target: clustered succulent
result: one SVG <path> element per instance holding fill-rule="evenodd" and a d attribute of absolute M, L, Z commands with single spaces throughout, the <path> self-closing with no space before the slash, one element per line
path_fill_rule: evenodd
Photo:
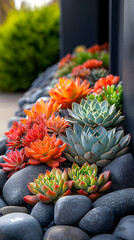
<path fill-rule="evenodd" d="M 103 173 L 102 173 L 97 177 L 98 168 L 97 168 L 96 164 L 93 164 L 91 165 L 87 162 L 83 164 L 81 168 L 80 167 L 78 164 L 74 163 L 73 162 L 72 168 L 69 168 L 68 171 L 69 178 L 72 180 L 72 191 L 76 192 L 78 194 L 84 195 L 89 197 L 92 200 L 94 200 L 100 196 L 100 193 L 107 191 L 111 186 L 111 181 L 108 181 L 110 175 L 110 171 L 106 171 Z"/>
<path fill-rule="evenodd" d="M 100 102 L 96 99 L 95 99 L 92 101 L 88 99 L 89 100 L 84 100 L 83 98 L 80 104 L 74 103 L 72 105 L 72 110 L 68 109 L 69 114 L 71 117 L 70 122 L 79 123 L 77 124 L 83 125 L 87 124 L 88 125 L 91 127 L 95 128 L 96 126 L 101 124 L 105 127 L 107 128 L 111 128 L 116 126 L 121 123 L 124 119 L 124 116 L 121 116 L 121 111 L 116 111 L 116 107 L 114 103 L 111 107 L 109 104 L 107 100 Z"/>
<path fill-rule="evenodd" d="M 122 110 L 122 103 L 123 93 L 123 89 L 122 85 L 119 84 L 117 87 L 114 85 L 107 85 L 105 89 L 105 87 L 102 88 L 103 90 L 101 94 L 95 94 L 97 95 L 92 94 L 88 95 L 87 98 L 88 99 L 92 100 L 96 99 L 100 102 L 101 102 L 105 99 L 107 100 L 110 105 L 116 104 L 115 105 L 118 110 Z"/>
<path fill-rule="evenodd" d="M 107 69 L 109 62 L 108 45 L 106 42 L 105 44 L 101 45 L 96 44 L 90 48 L 86 49 L 86 47 L 84 46 L 79 46 L 76 48 L 75 49 L 72 55 L 70 53 L 61 59 L 58 65 L 58 70 L 55 75 L 57 78 L 65 76 L 70 73 L 72 72 L 73 68 L 83 64 L 87 61 L 90 60 L 95 60 L 102 61 L 103 67 L 106 67 Z"/>
<path fill-rule="evenodd" d="M 28 186 L 29 191 L 35 195 L 28 195 L 24 197 L 24 200 L 28 203 L 33 205 L 40 201 L 44 203 L 56 202 L 60 197 L 66 196 L 71 194 L 71 192 L 68 180 L 68 175 L 65 169 L 63 173 L 60 169 L 53 168 L 51 172 L 47 171 L 45 175 L 43 174 L 39 174 L 38 178 L 34 180 L 34 182 L 29 183 Z"/>
<path fill-rule="evenodd" d="M 57 80 L 55 86 L 49 91 L 50 99 L 45 102 L 41 99 L 34 104 L 30 110 L 24 110 L 27 116 L 19 122 L 14 122 L 12 127 L 9 131 L 5 133 L 8 139 L 7 144 L 9 151 L 3 159 L 5 162 L 0 164 L 4 170 L 9 172 L 9 177 L 17 171 L 29 165 L 45 164 L 52 168 L 52 172 L 40 173 L 37 179 L 33 182 L 29 183 L 28 188 L 33 195 L 24 196 L 25 201 L 30 204 L 34 204 L 40 201 L 46 203 L 55 202 L 61 197 L 73 194 L 83 194 L 93 200 L 99 197 L 101 193 L 109 189 L 112 181 L 108 181 L 110 175 L 109 171 L 101 173 L 101 169 L 116 158 L 124 154 L 128 151 L 128 145 L 131 138 L 130 134 L 124 135 L 124 131 L 121 124 L 124 119 L 121 112 L 122 98 L 122 85 L 115 86 L 119 81 L 119 76 L 108 75 L 107 69 L 102 68 L 105 64 L 105 59 L 109 45 L 105 44 L 100 46 L 96 45 L 88 49 L 81 47 L 77 48 L 73 55 L 69 54 L 62 59 L 59 63 L 59 71 L 65 70 L 68 65 L 73 74 L 69 77 L 62 77 Z M 71 161 L 66 163 L 73 166 L 65 170 L 65 160 Z M 70 118 L 62 117 L 63 111 L 69 113 Z M 64 168 L 63 172 L 55 167 Z M 99 166 L 100 175 L 96 174 Z M 90 86 L 91 81 L 94 85 Z M 88 76 L 87 80 L 84 79 Z"/>
<path fill-rule="evenodd" d="M 54 203 L 61 197 L 73 194 L 79 194 L 87 196 L 92 200 L 94 200 L 98 198 L 102 192 L 104 192 L 108 190 L 111 186 L 111 181 L 108 181 L 110 175 L 110 171 L 106 171 L 97 177 L 97 166 L 93 163 L 90 167 L 90 164 L 86 163 L 80 168 L 79 165 L 74 163 L 72 167 L 68 169 L 68 172 L 64 169 L 63 173 L 60 169 L 54 168 L 50 171 L 47 171 L 45 175 L 43 174 L 39 174 L 38 178 L 34 180 L 34 182 L 29 183 L 28 186 L 29 191 L 34 195 L 28 195 L 24 197 L 25 202 L 29 203 L 29 204 L 33 205 L 40 201 L 44 203 L 49 203 L 54 202 Z"/>
<path fill-rule="evenodd" d="M 63 136 L 61 136 L 61 140 L 65 143 L 67 144 L 64 155 L 69 161 L 74 162 L 75 162 L 81 165 L 87 161 L 91 164 L 94 163 L 101 167 L 104 167 L 114 159 L 126 153 L 128 149 L 128 147 L 127 147 L 129 143 L 131 138 L 130 134 L 124 136 L 124 130 L 119 130 L 115 128 L 112 129 L 108 131 L 101 125 L 98 126 L 94 129 L 87 125 L 86 124 L 84 128 L 78 124 L 74 124 L 73 130 L 69 128 L 66 131 L 66 133 L 67 137 Z"/>

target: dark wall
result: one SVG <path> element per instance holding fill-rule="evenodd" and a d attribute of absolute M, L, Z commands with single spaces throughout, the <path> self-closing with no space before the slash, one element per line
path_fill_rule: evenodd
<path fill-rule="evenodd" d="M 61 7 L 60 36 L 60 53 L 61 57 L 70 52 L 78 45 L 84 44 L 88 47 L 95 44 L 95 43 L 99 43 L 101 44 L 108 40 L 108 16 L 109 0 L 61 0 L 60 3 Z"/>
<path fill-rule="evenodd" d="M 126 117 L 125 126 L 127 130 L 127 131 L 132 133 L 132 140 L 133 154 L 134 152 L 134 0 L 124 0 L 124 36 L 123 59 L 122 77 L 123 81 L 123 93 L 124 91 L 123 99 L 124 113 Z"/>
<path fill-rule="evenodd" d="M 122 80 L 122 69 L 123 51 L 123 34 L 124 28 L 123 30 L 124 24 L 124 0 L 110 0 L 109 5 L 109 39 L 110 45 L 109 43 L 110 49 L 110 72 L 115 75 L 120 75 L 120 76 Z"/>

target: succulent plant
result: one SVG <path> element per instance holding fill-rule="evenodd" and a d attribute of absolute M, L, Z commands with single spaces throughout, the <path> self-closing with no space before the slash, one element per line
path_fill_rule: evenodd
<path fill-rule="evenodd" d="M 84 64 L 83 62 L 83 67 L 90 68 L 88 69 L 98 68 L 102 67 L 103 63 L 104 62 L 94 59 L 91 59 L 87 60 Z"/>
<path fill-rule="evenodd" d="M 95 68 L 97 69 L 93 69 L 90 71 L 90 75 L 88 79 L 90 82 L 90 83 L 94 84 L 97 80 L 103 77 L 106 77 L 108 75 L 108 71 L 104 68 Z"/>
<path fill-rule="evenodd" d="M 36 102 L 32 107 L 31 110 L 24 110 L 24 111 L 28 117 L 28 119 L 21 119 L 21 121 L 22 123 L 27 125 L 29 122 L 30 121 L 31 123 L 35 123 L 37 118 L 41 117 L 39 118 L 43 119 L 45 118 L 49 119 L 51 117 L 52 113 L 59 111 L 59 110 L 61 106 L 61 105 L 57 103 L 57 101 L 54 102 L 51 98 L 49 101 L 44 102 L 42 98 L 41 100 Z"/>
<path fill-rule="evenodd" d="M 45 163 L 50 167 L 58 167 L 60 162 L 63 162 L 67 160 L 63 157 L 61 157 L 62 153 L 66 146 L 66 143 L 63 144 L 60 138 L 58 140 L 55 135 L 54 136 L 53 134 L 51 138 L 47 133 L 43 139 L 44 140 L 38 140 L 38 139 L 30 144 L 30 147 L 25 147 L 25 151 L 28 158 L 30 158 L 29 160 L 29 164 L 34 165 L 40 164 L 41 163 Z"/>
<path fill-rule="evenodd" d="M 100 93 L 103 91 L 103 87 L 105 87 L 106 89 L 107 85 L 111 85 L 110 86 L 114 84 L 117 84 L 119 81 L 120 77 L 118 76 L 114 76 L 111 74 L 109 75 L 108 75 L 105 77 L 100 78 L 95 84 L 93 88 L 92 87 L 92 92 L 99 94 Z"/>
<path fill-rule="evenodd" d="M 109 47 L 107 42 L 103 43 L 105 44 L 100 45 L 96 44 L 87 49 L 88 52 L 92 53 L 99 52 L 103 50 L 108 50 L 108 46 Z"/>
<path fill-rule="evenodd" d="M 66 159 L 67 159 L 72 162 L 76 162 L 81 165 L 87 161 L 91 164 L 94 163 L 101 167 L 104 167 L 114 159 L 126 153 L 128 149 L 128 145 L 132 136 L 129 134 L 125 136 L 124 135 L 124 131 L 122 130 L 118 130 L 114 127 L 113 129 L 108 131 L 101 125 L 100 125 L 94 129 L 87 125 L 86 124 L 84 128 L 78 124 L 74 124 L 74 126 L 73 130 L 69 128 L 67 130 L 66 128 L 66 133 L 67 137 L 63 136 L 60 136 L 61 140 L 67 144 L 64 155 L 65 155 Z"/>
<path fill-rule="evenodd" d="M 122 85 L 118 85 L 117 87 L 114 85 L 107 85 L 107 86 L 105 89 L 103 86 L 103 92 L 100 94 L 96 94 L 98 95 L 91 94 L 87 96 L 87 99 L 92 100 L 96 99 L 95 98 L 100 102 L 101 102 L 105 99 L 107 100 L 110 105 L 116 104 L 115 105 L 118 110 L 122 110 L 122 103 L 123 93 L 123 89 Z"/>
<path fill-rule="evenodd" d="M 68 170 L 68 174 L 70 178 L 72 181 L 72 191 L 73 191 L 79 194 L 87 196 L 92 200 L 94 200 L 100 197 L 100 193 L 107 191 L 111 186 L 112 181 L 108 181 L 110 175 L 110 171 L 106 171 L 102 173 L 97 177 L 98 168 L 97 168 L 96 164 L 93 164 L 91 165 L 87 162 L 83 164 L 81 168 L 80 168 L 78 164 L 74 163 L 73 162 L 72 168 L 69 168 Z"/>
<path fill-rule="evenodd" d="M 49 92 L 50 95 L 53 101 L 58 101 L 56 102 L 62 105 L 61 108 L 71 108 L 73 102 L 80 102 L 82 98 L 87 97 L 85 96 L 91 92 L 91 89 L 89 88 L 90 84 L 86 80 L 81 83 L 80 78 L 72 79 L 63 78 L 59 78 L 59 83 L 55 85 L 55 89 L 51 89 Z"/>
<path fill-rule="evenodd" d="M 106 99 L 100 103 L 97 99 L 92 100 L 94 101 L 89 100 L 85 100 L 83 98 L 80 104 L 74 103 L 72 105 L 72 110 L 68 109 L 69 114 L 72 118 L 68 121 L 77 123 L 83 125 L 87 124 L 92 127 L 94 128 L 98 125 L 102 124 L 104 127 L 109 128 L 116 126 L 121 123 L 124 119 L 124 116 L 121 116 L 121 111 L 116 111 L 116 108 L 114 103 L 111 107 Z"/>
<path fill-rule="evenodd" d="M 15 172 L 20 170 L 21 169 L 22 169 L 28 165 L 26 154 L 25 153 L 23 148 L 21 151 L 18 151 L 16 148 L 15 151 L 13 149 L 11 152 L 7 153 L 7 157 L 3 157 L 3 158 L 5 162 L 6 163 L 0 163 L 0 164 L 3 168 L 4 171 L 9 171 L 8 177 L 9 177 L 15 173 Z"/>
<path fill-rule="evenodd" d="M 77 67 L 73 68 L 71 76 L 72 75 L 74 77 L 78 77 L 82 79 L 87 79 L 90 75 L 91 72 L 90 69 L 89 69 L 85 67 L 82 66 L 84 65 L 78 65 Z"/>
<path fill-rule="evenodd" d="M 55 202 L 60 198 L 71 194 L 71 192 L 68 180 L 68 175 L 65 169 L 63 173 L 60 169 L 53 168 L 51 172 L 47 171 L 45 175 L 43 174 L 39 174 L 38 178 L 34 180 L 34 182 L 29 183 L 28 186 L 29 191 L 35 195 L 28 195 L 24 197 L 24 200 L 28 203 L 33 205 L 40 201 L 44 203 L 48 203 Z"/>
<path fill-rule="evenodd" d="M 63 118 L 63 116 L 61 119 L 59 115 L 55 117 L 54 113 L 53 115 L 52 113 L 52 117 L 47 120 L 46 118 L 45 123 L 48 129 L 48 132 L 53 132 L 57 134 L 61 133 L 65 133 L 66 128 L 70 126 L 69 125 L 68 121 Z"/>
<path fill-rule="evenodd" d="M 69 63 L 72 58 L 72 55 L 70 53 L 68 54 L 60 60 L 58 64 L 58 68 L 61 68 L 65 66 L 66 63 L 67 65 L 68 61 Z"/>
<path fill-rule="evenodd" d="M 29 146 L 30 148 L 30 144 L 38 139 L 41 140 L 43 139 L 47 132 L 47 128 L 43 122 L 39 123 L 41 124 L 34 123 L 31 129 L 29 129 L 27 133 L 23 139 L 23 141 L 22 139 L 23 145 L 24 147 Z"/>
<path fill-rule="evenodd" d="M 7 145 L 9 148 L 10 149 L 20 148 L 22 146 L 22 142 L 24 137 L 26 134 L 26 128 L 27 130 L 26 126 L 19 122 L 15 122 L 14 120 L 12 128 L 7 132 L 4 134 L 8 137 L 7 144 Z"/>

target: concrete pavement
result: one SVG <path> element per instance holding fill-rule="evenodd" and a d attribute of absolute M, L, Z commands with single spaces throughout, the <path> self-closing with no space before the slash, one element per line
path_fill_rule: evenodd
<path fill-rule="evenodd" d="M 14 116 L 14 113 L 17 108 L 18 110 L 18 99 L 22 96 L 23 96 L 24 93 L 6 93 L 0 92 L 0 137 L 8 130 L 7 128 L 7 124 L 9 119 Z"/>

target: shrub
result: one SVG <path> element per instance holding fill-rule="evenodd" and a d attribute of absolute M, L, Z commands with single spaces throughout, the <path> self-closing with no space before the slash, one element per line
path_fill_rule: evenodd
<path fill-rule="evenodd" d="M 49 66 L 58 61 L 59 53 L 59 8 L 57 4 L 53 4 L 48 6 L 33 10 L 22 9 L 19 11 L 15 10 L 10 12 L 6 21 L 0 28 L 0 89 L 7 91 L 16 91 L 25 90 L 30 86 L 32 82 L 37 76 L 41 72 L 45 70 Z"/>

